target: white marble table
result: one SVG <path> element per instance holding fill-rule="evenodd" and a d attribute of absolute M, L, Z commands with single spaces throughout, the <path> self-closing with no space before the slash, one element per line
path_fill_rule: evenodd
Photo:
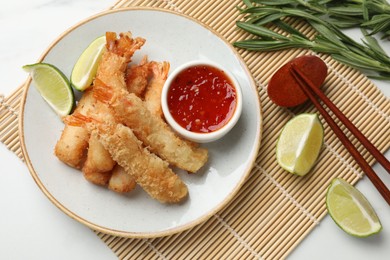
<path fill-rule="evenodd" d="M 11 152 L 6 149 L 4 145 L 0 144 L 1 179 L 0 184 L 0 204 L 1 208 L 0 221 L 0 259 L 115 259 L 116 257 L 111 251 L 91 230 L 68 217 L 53 205 L 43 194 L 34 182 L 28 171 L 27 167 Z M 65 0 L 61 1 L 49 0 L 9 1 L 1 0 L 0 19 L 1 32 L 0 37 L 0 67 L 1 75 L 0 94 L 8 95 L 25 81 L 27 74 L 20 68 L 25 64 L 32 63 L 36 61 L 50 43 L 64 31 L 81 20 L 106 9 L 116 2 L 112 0 Z M 366 196 L 375 208 L 385 229 L 378 235 L 370 238 L 360 239 L 351 237 L 342 232 L 328 216 L 314 229 L 290 255 L 288 259 L 388 259 L 390 252 L 390 209 L 366 177 L 356 185 Z M 377 164 L 375 168 L 389 188 L 390 176 Z M 390 96 L 390 82 L 379 82 L 375 82 L 389 98 Z M 388 41 L 385 46 L 390 54 L 390 45 Z M 390 157 L 389 151 L 385 156 Z"/>

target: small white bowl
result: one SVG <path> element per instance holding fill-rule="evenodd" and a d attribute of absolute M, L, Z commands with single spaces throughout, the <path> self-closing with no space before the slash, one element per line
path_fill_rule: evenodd
<path fill-rule="evenodd" d="M 218 140 L 224 136 L 234 127 L 238 120 L 241 114 L 242 110 L 242 92 L 239 83 L 231 73 L 220 65 L 216 63 L 208 61 L 200 60 L 191 61 L 181 65 L 170 73 L 164 85 L 162 90 L 161 101 L 163 113 L 167 122 L 173 129 L 176 132 L 182 137 L 189 140 L 199 143 L 206 143 Z M 236 106 L 233 114 L 230 119 L 225 125 L 218 129 L 212 132 L 207 133 L 203 133 L 193 132 L 186 129 L 177 123 L 171 114 L 168 107 L 168 92 L 171 86 L 172 81 L 174 80 L 179 73 L 188 68 L 200 65 L 205 65 L 209 66 L 214 67 L 224 72 L 227 77 L 228 77 L 235 88 L 236 96 Z"/>

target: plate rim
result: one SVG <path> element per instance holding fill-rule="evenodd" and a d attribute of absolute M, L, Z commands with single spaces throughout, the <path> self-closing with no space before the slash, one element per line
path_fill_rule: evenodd
<path fill-rule="evenodd" d="M 30 75 L 23 85 L 24 90 L 22 94 L 19 112 L 19 120 L 18 120 L 20 143 L 23 156 L 30 173 L 39 188 L 54 205 L 71 218 L 96 231 L 111 235 L 130 238 L 154 238 L 172 235 L 187 230 L 205 222 L 228 205 L 241 188 L 247 179 L 253 168 L 260 149 L 263 131 L 263 117 L 262 108 L 260 100 L 260 96 L 256 88 L 256 84 L 251 73 L 243 59 L 236 50 L 220 33 L 198 20 L 186 14 L 181 13 L 168 9 L 152 7 L 124 7 L 126 8 L 111 9 L 97 13 L 78 22 L 59 35 L 43 52 L 43 53 L 36 62 L 42 62 L 51 50 L 67 35 L 79 27 L 97 18 L 115 13 L 133 11 L 153 11 L 169 13 L 169 14 L 183 17 L 196 23 L 212 33 L 225 43 L 233 52 L 239 61 L 242 68 L 247 73 L 251 88 L 256 92 L 256 106 L 258 109 L 259 122 L 257 126 L 254 151 L 250 156 L 247 165 L 245 166 L 244 173 L 235 186 L 226 197 L 209 211 L 197 218 L 184 224 L 166 229 L 161 231 L 151 232 L 134 232 L 119 230 L 102 226 L 92 222 L 80 216 L 60 203 L 47 189 L 38 176 L 28 154 L 25 142 L 24 129 L 24 122 L 25 106 L 28 93 L 32 80 Z"/>

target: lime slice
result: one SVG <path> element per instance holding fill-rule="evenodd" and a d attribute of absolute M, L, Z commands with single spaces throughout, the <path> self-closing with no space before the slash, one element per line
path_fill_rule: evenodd
<path fill-rule="evenodd" d="M 86 48 L 78 59 L 73 68 L 71 75 L 71 83 L 76 90 L 83 91 L 91 86 L 93 80 L 96 74 L 99 62 L 100 62 L 102 55 L 106 48 L 105 49 L 106 40 L 105 36 L 101 36 L 93 41 L 90 45 Z"/>
<path fill-rule="evenodd" d="M 348 234 L 359 237 L 366 237 L 380 232 L 382 228 L 380 221 L 373 208 L 361 192 L 347 182 L 340 178 L 336 178 L 331 183 L 326 195 L 326 204 L 328 212 L 337 225 Z"/>
<path fill-rule="evenodd" d="M 29 65 L 22 66 L 24 70 L 30 73 L 35 86 L 41 95 L 44 99 L 53 109 L 60 117 L 64 116 L 69 114 L 72 110 L 74 103 L 74 94 L 69 82 L 65 75 L 57 68 L 51 64 L 43 63 L 38 63 Z"/>
<path fill-rule="evenodd" d="M 318 114 L 301 114 L 291 119 L 282 130 L 278 140 L 276 150 L 277 160 L 280 166 L 289 172 L 297 175 L 302 176 L 308 173 L 315 163 L 319 154 L 323 141 L 323 127 L 317 115 Z"/>

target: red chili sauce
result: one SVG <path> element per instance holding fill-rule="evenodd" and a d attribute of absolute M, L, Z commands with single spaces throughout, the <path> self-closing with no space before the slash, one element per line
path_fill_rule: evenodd
<path fill-rule="evenodd" d="M 198 65 L 186 69 L 179 73 L 172 82 L 168 94 L 168 107 L 175 121 L 184 128 L 190 131 L 198 133 L 207 133 L 215 131 L 221 128 L 229 121 L 233 114 L 236 107 L 236 89 L 228 76 L 222 71 L 214 67 L 207 65 Z"/>

